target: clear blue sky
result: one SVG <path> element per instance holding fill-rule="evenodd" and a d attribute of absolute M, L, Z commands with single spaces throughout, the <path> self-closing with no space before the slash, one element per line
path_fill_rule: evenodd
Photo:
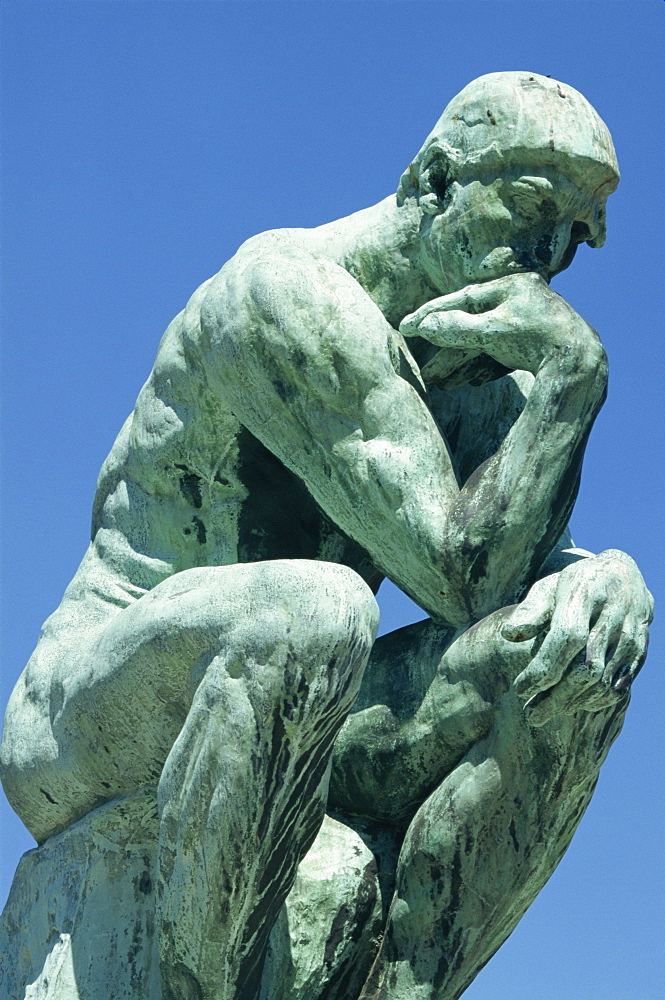
<path fill-rule="evenodd" d="M 4 217 L 3 320 L 4 339 L 2 703 L 35 644 L 41 622 L 55 608 L 85 549 L 96 474 L 149 369 L 162 331 L 199 283 L 217 270 L 247 236 L 279 226 L 314 226 L 375 202 L 390 193 L 450 97 L 471 79 L 487 71 L 524 69 L 552 75 L 584 92 L 606 120 L 614 135 L 624 180 L 609 204 L 609 238 L 603 251 L 582 248 L 571 271 L 555 279 L 555 286 L 601 333 L 611 361 L 611 393 L 591 439 L 573 530 L 577 543 L 593 550 L 618 547 L 635 556 L 660 604 L 649 660 L 637 684 L 626 727 L 601 775 L 598 791 L 566 858 L 513 936 L 465 995 L 470 1000 L 654 1000 L 662 991 L 663 889 L 663 714 L 662 387 L 663 62 L 665 6 L 657 0 L 566 2 L 305 0 L 301 2 L 5 2 L 3 6 Z M 4 900 L 17 860 L 33 843 L 4 801 L 0 807 L 3 851 L 1 891 Z M 401 624 L 414 612 L 406 601 L 384 599 L 384 629 Z"/>

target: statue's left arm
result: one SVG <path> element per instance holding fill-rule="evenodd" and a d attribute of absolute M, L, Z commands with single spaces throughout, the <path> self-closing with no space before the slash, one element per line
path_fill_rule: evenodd
<path fill-rule="evenodd" d="M 572 712 L 580 708 L 596 711 L 609 706 L 626 692 L 645 661 L 648 644 L 648 628 L 653 616 L 653 600 L 633 559 L 615 548 L 596 554 L 575 547 L 567 529 L 537 574 L 538 579 L 502 629 L 503 638 L 513 642 L 528 641 L 539 635 L 536 652 L 529 666 L 516 678 L 515 688 L 527 700 L 527 713 L 532 723 L 541 725 L 560 712 Z M 483 345 L 490 355 L 515 365 L 515 341 L 501 313 L 502 281 L 470 288 L 427 304 L 403 323 L 404 332 L 428 337 L 428 325 L 432 341 L 454 347 L 460 328 L 469 320 L 466 337 L 471 344 L 482 331 L 472 318 L 480 310 L 495 310 L 495 343 Z M 489 460 L 506 432 L 505 419 L 514 420 L 521 411 L 529 391 L 529 378 L 523 370 L 520 376 L 484 387 L 480 411 L 476 399 L 469 408 L 475 411 L 464 434 L 462 462 L 472 469 Z M 528 346 L 523 339 L 517 350 L 524 350 L 523 368 L 528 365 Z M 445 419 L 447 393 L 437 395 Z M 454 310 L 455 320 L 451 325 L 445 316 Z"/>

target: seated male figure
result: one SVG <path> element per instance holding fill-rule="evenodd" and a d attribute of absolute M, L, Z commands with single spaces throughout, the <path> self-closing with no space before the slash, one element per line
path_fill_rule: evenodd
<path fill-rule="evenodd" d="M 279 230 L 252 238 L 193 298 L 166 331 L 152 372 L 99 475 L 91 546 L 11 697 L 3 746 L 3 780 L 11 802 L 40 842 L 101 803 L 145 785 L 158 785 L 160 824 L 158 924 L 164 997 L 251 1000 L 258 994 L 268 934 L 326 809 L 391 829 L 402 846 L 383 943 L 362 995 L 390 1000 L 457 998 L 510 931 L 556 865 L 574 831 L 627 705 L 629 687 L 644 659 L 652 600 L 632 559 L 614 550 L 592 557 L 561 542 L 577 491 L 584 446 L 606 390 L 606 357 L 596 332 L 548 285 L 583 242 L 603 245 L 605 200 L 619 179 L 611 138 L 582 95 L 547 78 L 508 72 L 482 77 L 453 100 L 403 178 L 396 197 L 316 230 Z M 429 614 L 429 620 L 376 641 L 377 611 L 372 594 L 387 575 Z"/>

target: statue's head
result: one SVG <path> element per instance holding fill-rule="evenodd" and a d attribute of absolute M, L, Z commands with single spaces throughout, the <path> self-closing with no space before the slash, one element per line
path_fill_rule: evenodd
<path fill-rule="evenodd" d="M 580 92 L 549 78 L 526 72 L 491 73 L 472 82 L 451 101 L 402 179 L 397 194 L 399 204 L 414 197 L 424 214 L 422 227 L 424 262 L 435 284 L 442 268 L 448 276 L 446 286 L 486 280 L 521 270 L 537 270 L 548 279 L 569 265 L 580 242 L 599 248 L 605 241 L 605 202 L 620 180 L 618 166 L 609 130 Z"/>

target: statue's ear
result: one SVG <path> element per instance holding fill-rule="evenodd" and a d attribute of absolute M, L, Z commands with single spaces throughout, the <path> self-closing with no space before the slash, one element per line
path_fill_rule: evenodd
<path fill-rule="evenodd" d="M 429 148 L 423 158 L 419 173 L 420 189 L 419 203 L 422 209 L 428 214 L 436 214 L 443 209 L 447 191 L 450 181 L 450 162 L 447 152 L 440 144 L 435 142 Z"/>
<path fill-rule="evenodd" d="M 450 159 L 447 151 L 438 141 L 427 142 L 402 176 L 397 193 L 398 203 L 402 204 L 408 197 L 416 197 L 422 210 L 429 214 L 436 214 L 442 210 L 448 183 Z"/>

